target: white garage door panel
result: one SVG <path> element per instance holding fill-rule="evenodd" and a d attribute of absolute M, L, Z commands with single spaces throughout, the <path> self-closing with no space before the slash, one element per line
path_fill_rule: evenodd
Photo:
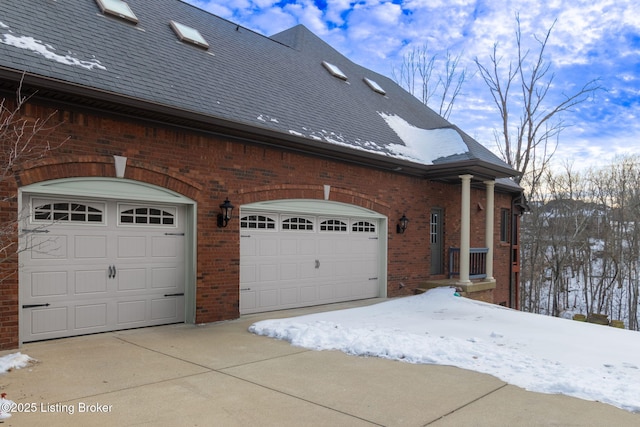
<path fill-rule="evenodd" d="M 155 236 L 151 238 L 151 256 L 154 258 L 173 258 L 177 256 L 178 247 L 176 244 L 176 237 L 165 237 Z"/>
<path fill-rule="evenodd" d="M 147 282 L 146 275 L 147 270 L 144 268 L 119 268 L 117 272 L 117 289 L 118 293 L 130 291 L 145 291 Z"/>
<path fill-rule="evenodd" d="M 182 311 L 180 308 L 184 305 L 182 302 L 182 298 L 170 297 L 159 297 L 151 300 L 151 319 L 154 321 L 170 321 L 179 316 Z"/>
<path fill-rule="evenodd" d="M 300 301 L 303 303 L 309 303 L 318 300 L 318 291 L 317 287 L 313 286 L 304 286 L 300 288 Z"/>
<path fill-rule="evenodd" d="M 240 275 L 243 279 L 242 283 L 246 285 L 256 282 L 257 278 L 257 267 L 256 265 L 252 265 L 244 266 L 241 265 L 240 270 Z"/>
<path fill-rule="evenodd" d="M 58 271 L 56 272 L 50 271 L 48 272 L 35 272 L 30 274 L 30 295 L 34 297 L 48 297 L 60 295 L 66 295 L 67 293 L 68 276 L 66 271 Z"/>
<path fill-rule="evenodd" d="M 20 279 L 20 296 L 22 307 L 21 338 L 24 342 L 184 321 L 185 253 L 184 229 L 181 222 L 183 209 L 175 206 L 155 206 L 144 203 L 128 203 L 124 208 L 115 201 L 70 201 L 60 198 L 50 201 L 25 195 L 24 205 L 46 218 L 47 209 L 54 211 L 57 221 L 39 225 L 37 217 L 32 217 L 29 229 L 38 229 L 26 239 L 29 249 L 22 256 L 23 266 Z M 88 204 L 95 208 L 89 221 L 87 214 L 77 222 L 65 220 L 68 216 L 61 214 L 67 206 L 73 206 L 71 217 L 75 215 L 74 209 L 81 209 Z"/>
<path fill-rule="evenodd" d="M 157 289 L 164 289 L 168 291 L 175 291 L 177 287 L 176 285 L 178 282 L 181 275 L 179 269 L 175 267 L 156 267 L 151 269 L 151 287 Z"/>
<path fill-rule="evenodd" d="M 262 239 L 258 242 L 259 248 L 259 255 L 264 256 L 273 256 L 278 253 L 277 244 L 278 243 L 275 239 L 265 238 L 267 239 Z M 291 253 L 296 253 L 296 247 L 294 246 L 290 249 Z M 295 242 L 291 242 L 289 243 L 295 245 Z"/>
<path fill-rule="evenodd" d="M 378 235 L 378 219 L 373 218 L 369 220 L 305 215 L 266 213 L 241 213 L 240 310 L 242 314 L 376 297 L 380 295 L 378 275 L 380 261 Z M 364 222 L 368 227 L 355 227 L 356 223 L 360 224 Z"/>
<path fill-rule="evenodd" d="M 75 306 L 75 323 L 74 328 L 76 331 L 80 331 L 84 329 L 88 329 L 103 328 L 107 326 L 107 303 L 96 304 L 95 302 L 90 304 L 80 305 L 81 304 Z"/>
<path fill-rule="evenodd" d="M 31 326 L 30 333 L 35 334 L 40 334 L 62 332 L 68 330 L 68 311 L 67 307 L 56 307 L 58 308 L 44 309 L 33 309 L 30 311 L 28 320 Z"/>
<path fill-rule="evenodd" d="M 73 256 L 77 259 L 99 258 L 104 259 L 107 257 L 107 236 L 90 236 L 76 235 L 74 241 L 74 252 Z"/>
<path fill-rule="evenodd" d="M 103 267 L 98 270 L 75 270 L 75 295 L 88 294 L 103 294 L 107 292 L 107 282 Z"/>
<path fill-rule="evenodd" d="M 144 235 L 140 235 L 136 236 L 117 236 L 118 247 L 117 252 L 117 257 L 122 259 L 135 258 L 142 258 L 146 256 L 146 250 L 147 240 Z"/>
<path fill-rule="evenodd" d="M 298 248 L 298 240 L 287 238 L 283 238 L 280 242 L 280 248 L 279 255 L 293 255 L 302 254 L 302 250 Z M 276 256 L 276 237 L 269 241 L 274 243 L 271 246 L 271 251 L 261 251 L 261 255 L 266 256 L 272 255 Z"/>
<path fill-rule="evenodd" d="M 258 293 L 260 304 L 256 308 L 266 309 L 270 308 L 274 308 L 278 306 L 279 299 L 278 296 L 278 290 L 273 289 L 269 290 L 262 290 Z"/>
<path fill-rule="evenodd" d="M 132 301 L 125 301 L 117 303 L 117 314 L 118 324 L 123 325 L 144 322 L 145 318 L 145 312 L 146 302 L 143 300 L 134 300 Z"/>
<path fill-rule="evenodd" d="M 331 301 L 334 297 L 334 292 L 333 294 L 334 286 L 332 285 L 321 285 L 319 286 L 318 287 L 318 301 Z"/>
<path fill-rule="evenodd" d="M 32 259 L 42 259 L 40 260 L 53 259 L 60 260 L 67 259 L 67 235 L 44 234 L 46 235 L 40 235 L 28 236 L 27 241 L 27 250 Z"/>
<path fill-rule="evenodd" d="M 280 303 L 286 305 L 295 304 L 299 301 L 298 294 L 298 287 L 288 288 L 280 289 Z"/>
<path fill-rule="evenodd" d="M 257 292 L 246 288 L 241 288 L 240 293 L 240 303 L 239 308 L 241 313 L 256 312 L 254 311 L 257 307 Z"/>

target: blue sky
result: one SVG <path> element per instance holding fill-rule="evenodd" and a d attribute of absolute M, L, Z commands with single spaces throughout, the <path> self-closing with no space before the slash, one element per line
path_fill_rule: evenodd
<path fill-rule="evenodd" d="M 498 43 L 499 51 L 506 60 L 514 54 L 516 14 L 520 16 L 523 44 L 535 47 L 535 36 L 543 37 L 549 27 L 556 21 L 547 49 L 547 56 L 554 74 L 552 103 L 559 102 L 563 93 L 570 93 L 593 79 L 599 79 L 604 90 L 597 92 L 593 100 L 560 117 L 567 127 L 560 136 L 559 148 L 554 157 L 557 164 L 569 162 L 577 169 L 611 163 L 618 154 L 640 154 L 640 10 L 638 0 L 551 0 L 543 3 L 538 0 L 362 0 L 358 1 L 342 0 L 185 0 L 190 3 L 212 13 L 268 36 L 301 23 L 354 62 L 390 77 L 410 49 L 427 46 L 429 54 L 443 58 L 448 49 L 454 55 L 461 54 L 461 63 L 470 75 L 464 85 L 449 120 L 495 151 L 493 131 L 501 126 L 501 121 L 488 89 L 478 73 L 474 58 L 487 65 L 494 43 Z"/>

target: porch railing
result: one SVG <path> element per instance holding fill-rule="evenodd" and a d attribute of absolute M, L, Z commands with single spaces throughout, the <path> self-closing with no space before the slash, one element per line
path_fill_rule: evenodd
<path fill-rule="evenodd" d="M 469 267 L 469 279 L 486 278 L 486 256 L 488 252 L 488 248 L 470 248 Z M 460 248 L 455 248 L 451 247 L 449 250 L 449 277 L 459 276 L 460 272 Z"/>

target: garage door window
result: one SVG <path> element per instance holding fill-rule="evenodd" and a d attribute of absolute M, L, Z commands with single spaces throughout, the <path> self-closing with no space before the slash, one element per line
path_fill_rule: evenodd
<path fill-rule="evenodd" d="M 376 232 L 376 228 L 375 224 L 372 223 L 367 221 L 359 221 L 352 224 L 352 232 L 361 232 L 374 233 Z"/>
<path fill-rule="evenodd" d="M 320 231 L 347 232 L 348 228 L 347 227 L 347 223 L 341 220 L 337 219 L 328 219 L 320 222 Z"/>
<path fill-rule="evenodd" d="M 293 218 L 289 218 L 282 221 L 282 230 L 288 231 L 291 230 L 298 230 L 313 231 L 314 227 L 312 221 L 308 219 L 299 217 L 295 217 Z"/>
<path fill-rule="evenodd" d="M 37 201 L 33 203 L 37 206 L 33 210 L 32 220 L 35 222 L 49 222 L 53 221 L 58 222 L 89 223 L 95 223 L 99 224 L 104 222 L 104 206 L 100 204 L 96 204 L 92 206 L 87 204 L 75 202 L 61 201 Z"/>
<path fill-rule="evenodd" d="M 240 227 L 243 229 L 252 229 L 271 230 L 275 230 L 276 226 L 276 221 L 273 219 L 266 216 L 260 215 L 248 215 L 241 218 L 240 223 Z"/>
<path fill-rule="evenodd" d="M 120 205 L 119 210 L 120 211 L 119 220 L 120 224 L 125 225 L 142 225 L 157 226 L 174 227 L 176 224 L 176 208 L 159 208 L 147 206 L 139 206 L 133 207 L 130 205 Z"/>

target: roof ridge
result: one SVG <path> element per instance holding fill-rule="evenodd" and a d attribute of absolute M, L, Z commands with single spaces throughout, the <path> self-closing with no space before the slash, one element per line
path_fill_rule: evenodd
<path fill-rule="evenodd" d="M 312 34 L 311 31 L 302 24 L 298 24 L 294 26 L 279 32 L 269 37 L 273 40 L 286 46 L 298 51 L 301 51 L 304 44 L 306 34 Z"/>

